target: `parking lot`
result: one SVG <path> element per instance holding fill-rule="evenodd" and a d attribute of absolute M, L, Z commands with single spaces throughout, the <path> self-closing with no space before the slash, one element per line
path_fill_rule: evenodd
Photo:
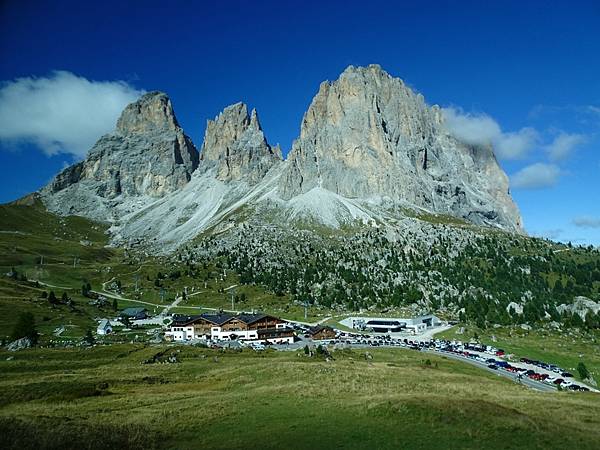
<path fill-rule="evenodd" d="M 358 349 L 377 348 L 401 348 L 436 354 L 465 362 L 514 381 L 536 390 L 547 391 L 565 390 L 587 392 L 599 392 L 596 388 L 574 379 L 573 375 L 563 368 L 553 364 L 521 357 L 519 361 L 509 360 L 503 349 L 496 348 L 479 344 L 435 339 L 429 334 L 425 336 L 403 337 L 387 335 L 373 335 L 347 332 L 336 330 L 336 336 L 333 340 L 313 341 L 304 334 L 304 326 L 294 325 L 298 336 L 295 342 L 291 344 L 273 344 L 261 343 L 223 342 L 213 343 L 217 346 L 236 347 L 247 346 L 257 351 L 261 351 L 267 348 L 271 348 L 281 351 L 294 351 L 309 346 L 321 346 L 337 348 L 354 348 Z"/>

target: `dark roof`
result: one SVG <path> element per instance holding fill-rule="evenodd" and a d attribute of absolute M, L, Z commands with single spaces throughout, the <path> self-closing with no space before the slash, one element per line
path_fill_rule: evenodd
<path fill-rule="evenodd" d="M 329 326 L 317 325 L 318 326 L 311 327 L 309 330 L 309 334 L 315 334 L 323 330 L 335 332 L 333 328 Z"/>
<path fill-rule="evenodd" d="M 193 323 L 201 319 L 205 320 L 216 325 L 220 326 L 235 318 L 249 325 L 269 316 L 261 313 L 255 314 L 245 313 L 236 315 L 229 313 L 219 312 L 221 313 L 205 313 L 198 315 L 185 316 L 177 315 L 173 316 L 173 323 L 179 326 Z"/>
<path fill-rule="evenodd" d="M 262 319 L 270 316 L 263 314 L 241 314 L 236 317 L 236 318 L 241 321 L 247 324 L 251 324 L 256 322 Z"/>
<path fill-rule="evenodd" d="M 199 318 L 203 316 L 199 315 L 184 315 L 177 314 L 173 315 L 173 321 L 172 326 L 180 326 L 193 322 Z"/>
<path fill-rule="evenodd" d="M 216 325 L 222 325 L 231 319 L 234 315 L 229 313 L 225 313 L 221 312 L 222 313 L 205 313 L 200 316 L 202 318 Z"/>

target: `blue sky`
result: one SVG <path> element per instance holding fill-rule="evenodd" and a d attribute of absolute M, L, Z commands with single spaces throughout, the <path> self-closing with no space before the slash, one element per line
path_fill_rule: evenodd
<path fill-rule="evenodd" d="M 579 2 L 455 2 L 445 1 L 415 2 L 311 1 L 133 2 L 7 1 L 0 5 L 0 202 L 10 201 L 43 186 L 60 169 L 85 153 L 87 143 L 110 129 L 122 104 L 146 89 L 168 92 L 183 128 L 200 148 L 206 122 L 229 104 L 242 100 L 257 109 L 269 142 L 281 144 L 285 153 L 299 132 L 301 118 L 322 80 L 334 80 L 346 66 L 376 63 L 423 94 L 428 102 L 446 107 L 459 133 L 472 140 L 490 140 L 497 146 L 500 163 L 512 179 L 514 197 L 520 207 L 528 233 L 600 246 L 600 2 Z"/>

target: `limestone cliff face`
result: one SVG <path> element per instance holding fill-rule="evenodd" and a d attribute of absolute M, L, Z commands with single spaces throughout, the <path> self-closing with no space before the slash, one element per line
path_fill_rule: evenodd
<path fill-rule="evenodd" d="M 42 192 L 47 204 L 53 209 L 65 213 L 79 213 L 92 216 L 100 203 L 118 198 L 145 196 L 157 198 L 182 188 L 190 180 L 192 172 L 197 168 L 199 157 L 196 148 L 177 123 L 170 100 L 164 93 L 152 92 L 143 96 L 137 101 L 127 106 L 118 120 L 115 132 L 102 136 L 90 151 L 86 159 L 62 171 Z"/>
<path fill-rule="evenodd" d="M 389 75 L 377 65 L 366 67 L 348 67 L 335 82 L 323 82 L 302 121 L 300 136 L 294 143 L 287 160 L 283 160 L 280 149 L 269 145 L 255 111 L 240 103 L 229 106 L 213 120 L 208 120 L 200 156 L 179 125 L 168 97 L 160 92 L 149 93 L 125 108 L 113 132 L 100 138 L 84 160 L 62 171 L 39 194 L 49 209 L 62 214 L 79 214 L 94 219 L 113 222 L 112 232 L 122 240 L 132 237 L 168 241 L 175 246 L 217 223 L 237 208 L 250 203 L 256 214 L 271 218 L 278 217 L 293 226 L 294 221 L 315 220 L 324 225 L 336 227 L 346 223 L 381 221 L 402 216 L 403 207 L 416 207 L 465 219 L 473 223 L 494 226 L 513 231 L 521 231 L 521 218 L 508 190 L 508 179 L 497 163 L 491 146 L 474 147 L 459 141 L 447 131 L 440 108 L 428 106 L 421 95 L 415 93 L 400 80 Z"/>
<path fill-rule="evenodd" d="M 377 65 L 366 67 L 348 67 L 334 83 L 323 82 L 303 119 L 300 138 L 295 142 L 288 158 L 286 170 L 280 181 L 280 191 L 283 198 L 289 199 L 318 187 L 352 199 L 385 199 L 412 204 L 439 213 L 451 214 L 479 224 L 497 225 L 513 230 L 521 230 L 521 219 L 517 208 L 510 196 L 507 177 L 497 163 L 491 147 L 471 147 L 456 140 L 445 130 L 441 113 L 437 106 L 429 107 L 420 94 L 416 94 L 399 79 L 391 77 Z"/>
<path fill-rule="evenodd" d="M 259 182 L 273 165 L 282 160 L 281 152 L 278 147 L 272 147 L 268 144 L 261 127 L 255 110 L 248 114 L 247 106 L 243 103 L 237 103 L 228 107 L 213 120 L 209 120 L 207 124 L 204 141 L 201 151 L 201 169 L 205 171 L 215 167 L 217 179 L 221 181 L 232 181 L 243 180 L 253 185 Z"/>

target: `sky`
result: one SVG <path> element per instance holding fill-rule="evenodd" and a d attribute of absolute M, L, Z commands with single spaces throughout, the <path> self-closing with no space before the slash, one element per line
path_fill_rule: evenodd
<path fill-rule="evenodd" d="M 228 105 L 240 100 L 257 109 L 268 142 L 281 145 L 285 155 L 299 134 L 301 119 L 322 81 L 335 80 L 347 66 L 376 63 L 423 95 L 428 103 L 441 105 L 450 131 L 469 143 L 491 143 L 511 183 L 511 193 L 520 208 L 528 234 L 584 245 L 600 245 L 600 1 L 407 2 L 353 1 L 129 1 L 5 1 L 0 2 L 0 202 L 8 202 L 40 188 L 64 167 L 82 158 L 100 135 L 112 130 L 122 108 L 146 91 L 161 90 L 170 95 L 179 123 L 200 149 L 206 123 Z"/>

